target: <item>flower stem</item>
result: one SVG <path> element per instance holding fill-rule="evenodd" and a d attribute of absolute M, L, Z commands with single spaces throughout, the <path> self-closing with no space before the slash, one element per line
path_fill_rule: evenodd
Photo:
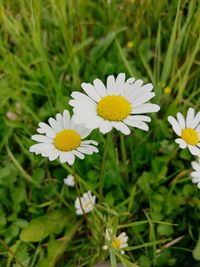
<path fill-rule="evenodd" d="M 124 167 L 124 174 L 127 181 L 128 179 L 128 174 L 127 161 L 127 157 L 125 144 L 124 135 L 120 134 L 120 141 L 121 147 L 122 159 Z"/>
<path fill-rule="evenodd" d="M 104 145 L 104 149 L 101 165 L 99 177 L 99 201 L 102 202 L 103 198 L 103 176 L 105 169 L 105 165 L 108 153 L 109 141 L 109 134 L 107 134 L 106 140 Z"/>
<path fill-rule="evenodd" d="M 80 205 L 82 211 L 85 219 L 89 227 L 89 223 L 90 224 L 87 216 L 83 207 L 81 200 L 81 196 L 80 192 L 79 185 L 77 177 L 75 167 L 75 163 L 72 167 L 73 173 L 75 184 L 75 186 L 76 190 Z"/>
<path fill-rule="evenodd" d="M 110 255 L 111 267 L 117 267 L 116 258 L 113 250 L 110 250 Z"/>

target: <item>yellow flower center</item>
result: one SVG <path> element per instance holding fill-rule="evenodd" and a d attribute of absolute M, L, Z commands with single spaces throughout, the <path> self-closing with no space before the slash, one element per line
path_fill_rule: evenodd
<path fill-rule="evenodd" d="M 85 204 L 84 206 L 86 209 L 90 207 L 91 203 L 91 201 L 89 199 Z"/>
<path fill-rule="evenodd" d="M 54 144 L 57 149 L 61 151 L 66 151 L 64 152 L 70 151 L 77 148 L 80 144 L 81 142 L 81 138 L 80 134 L 79 134 L 74 130 L 64 130 L 58 133 L 57 133 L 54 139 Z"/>
<path fill-rule="evenodd" d="M 185 128 L 187 129 L 183 129 L 181 135 L 182 138 L 187 144 L 192 145 L 194 146 L 198 144 L 199 140 L 198 132 L 195 130 L 191 128 Z"/>
<path fill-rule="evenodd" d="M 112 247 L 115 249 L 119 249 L 121 245 L 121 244 L 120 240 L 116 237 L 115 236 L 112 242 Z"/>
<path fill-rule="evenodd" d="M 123 120 L 130 114 L 131 110 L 131 106 L 129 102 L 125 97 L 121 96 L 111 95 L 113 96 L 107 96 L 102 98 L 97 105 L 97 111 L 98 115 L 102 117 L 103 119 L 111 121 L 121 121 Z"/>

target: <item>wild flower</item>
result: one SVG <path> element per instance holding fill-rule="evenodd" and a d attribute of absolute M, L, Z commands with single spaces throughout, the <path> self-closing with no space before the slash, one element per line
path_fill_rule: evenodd
<path fill-rule="evenodd" d="M 170 94 L 172 90 L 170 87 L 165 87 L 163 90 L 165 94 Z"/>
<path fill-rule="evenodd" d="M 123 232 L 118 236 L 113 236 L 113 234 L 112 229 L 106 229 L 105 238 L 106 245 L 103 246 L 103 250 L 106 250 L 110 248 L 108 247 L 112 247 L 114 249 L 120 250 L 120 253 L 123 254 L 126 252 L 122 249 L 128 247 L 128 242 L 127 244 L 128 238 L 127 233 Z"/>
<path fill-rule="evenodd" d="M 200 189 L 200 159 L 199 157 L 198 161 L 194 161 L 190 164 L 192 164 L 193 171 L 194 170 L 191 174 L 193 184 L 194 183 L 196 183 L 198 188 Z"/>
<path fill-rule="evenodd" d="M 92 191 L 87 191 L 89 192 L 84 193 L 82 197 L 80 197 L 80 200 L 78 196 L 75 201 L 76 214 L 78 215 L 82 215 L 84 210 L 85 213 L 88 213 L 92 211 L 94 207 L 96 199 L 96 196 L 93 196 L 91 192 Z M 81 206 L 82 203 L 82 208 Z M 81 200 L 81 204 L 80 202 Z"/>
<path fill-rule="evenodd" d="M 157 104 L 145 103 L 155 96 L 155 92 L 152 92 L 153 88 L 151 83 L 144 85 L 142 80 L 135 80 L 135 78 L 130 78 L 125 82 L 125 73 L 120 73 L 115 80 L 113 75 L 108 76 L 106 87 L 101 80 L 97 79 L 94 80 L 93 85 L 89 83 L 82 83 L 82 87 L 86 94 L 78 92 L 73 92 L 71 96 L 74 98 L 68 102 L 73 107 L 74 115 L 74 120 L 78 123 L 84 123 L 86 127 L 92 129 L 99 128 L 102 133 L 104 134 L 110 131 L 114 128 L 127 135 L 130 134 L 130 130 L 128 126 L 139 128 L 143 130 L 148 131 L 149 128 L 146 122 L 151 122 L 151 117 L 137 114 L 142 114 L 152 112 L 157 112 L 160 108 Z"/>
<path fill-rule="evenodd" d="M 169 123 L 171 124 L 174 131 L 180 138 L 175 139 L 175 142 L 180 145 L 178 146 L 182 149 L 188 148 L 191 153 L 192 154 L 200 157 L 200 112 L 198 112 L 195 116 L 195 112 L 193 108 L 189 108 L 187 112 L 186 120 L 184 117 L 181 113 L 177 113 L 177 119 L 173 118 L 175 117 L 169 116 L 168 119 Z"/>
<path fill-rule="evenodd" d="M 65 177 L 63 181 L 65 185 L 69 186 L 70 187 L 74 187 L 75 183 L 74 178 L 74 176 L 70 174 L 70 176 L 69 174 L 66 178 Z"/>
<path fill-rule="evenodd" d="M 91 130 L 87 129 L 84 125 L 76 124 L 74 121 L 73 116 L 70 120 L 70 113 L 65 109 L 62 116 L 59 112 L 56 116 L 56 119 L 52 118 L 48 120 L 49 124 L 42 122 L 39 123 L 39 127 L 37 130 L 38 134 L 32 136 L 32 139 L 38 142 L 38 144 L 35 144 L 30 147 L 30 152 L 34 152 L 36 154 L 40 154 L 44 157 L 48 157 L 51 162 L 59 157 L 61 164 L 66 162 L 71 165 L 75 162 L 75 157 L 82 159 L 86 156 L 83 154 L 88 154 L 90 155 L 99 151 L 95 146 L 99 144 L 93 140 L 82 140 L 90 134 Z"/>

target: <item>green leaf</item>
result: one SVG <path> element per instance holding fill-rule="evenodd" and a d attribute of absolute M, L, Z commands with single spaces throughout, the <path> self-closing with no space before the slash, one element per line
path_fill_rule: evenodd
<path fill-rule="evenodd" d="M 139 259 L 140 266 L 143 267 L 150 267 L 151 266 L 151 262 L 150 258 L 144 255 L 142 255 Z"/>
<path fill-rule="evenodd" d="M 193 256 L 195 260 L 200 261 L 200 236 L 195 247 L 193 251 Z"/>
<path fill-rule="evenodd" d="M 20 238 L 22 240 L 32 242 L 38 242 L 42 240 L 48 236 L 53 233 L 58 233 L 62 231 L 65 226 L 67 222 L 68 217 L 66 211 L 62 210 L 56 210 L 52 212 L 34 219 L 28 224 L 28 226 L 21 231 Z"/>
<path fill-rule="evenodd" d="M 158 225 L 157 227 L 157 231 L 160 235 L 165 236 L 170 236 L 172 235 L 174 231 L 173 232 L 173 227 L 171 225 L 167 225 L 161 224 L 163 225 Z"/>

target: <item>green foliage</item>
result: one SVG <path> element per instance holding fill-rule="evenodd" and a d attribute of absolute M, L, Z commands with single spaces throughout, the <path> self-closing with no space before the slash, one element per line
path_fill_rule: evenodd
<path fill-rule="evenodd" d="M 0 242 L 0 266 L 15 267 L 93 266 L 99 261 L 109 261 L 110 255 L 114 266 L 115 261 L 120 261 L 125 266 L 157 267 L 178 266 L 192 266 L 193 262 L 200 261 L 199 227 L 200 213 L 199 191 L 191 182 L 190 174 L 192 157 L 187 150 L 178 150 L 177 146 L 167 120 L 167 116 L 186 111 L 189 106 L 199 109 L 200 79 L 199 67 L 200 37 L 199 31 L 200 13 L 200 5 L 198 0 L 161 1 L 149 0 L 104 1 L 42 0 L 23 1 L 1 0 L 0 5 L 0 100 Z M 63 179 L 73 170 L 67 165 L 61 164 L 57 161 L 49 162 L 40 156 L 32 155 L 28 150 L 32 142 L 30 138 L 34 133 L 39 121 L 44 121 L 65 109 L 72 111 L 68 104 L 71 92 L 80 89 L 81 82 L 90 82 L 97 77 L 103 80 L 110 74 L 117 74 L 124 71 L 127 77 L 133 76 L 153 83 L 156 93 L 155 102 L 161 106 L 161 111 L 156 115 L 152 115 L 149 133 L 134 128 L 132 134 L 123 139 L 118 133 L 113 131 L 109 141 L 108 154 L 103 175 L 104 202 L 97 204 L 93 213 L 88 215 L 88 224 L 75 214 L 74 203 L 77 196 L 75 189 L 63 185 Z M 105 137 L 95 130 L 90 136 L 99 142 L 99 154 L 89 156 L 83 161 L 77 159 L 76 166 L 81 193 L 90 190 L 98 196 L 99 176 Z M 103 251 L 104 233 L 108 226 L 118 233 L 126 231 L 129 237 L 129 245 L 124 256 L 113 251 Z M 166 86 L 172 89 L 170 94 L 163 93 Z M 11 118 L 7 112 L 12 112 Z M 131 41 L 132 47 L 127 45 Z"/>
<path fill-rule="evenodd" d="M 29 222 L 28 226 L 21 231 L 20 235 L 20 239 L 24 241 L 35 242 L 39 242 L 46 238 L 48 236 L 53 233 L 57 234 L 61 232 L 64 228 L 66 225 L 69 218 L 64 210 L 56 210 L 52 212 L 41 216 L 34 219 Z"/>

